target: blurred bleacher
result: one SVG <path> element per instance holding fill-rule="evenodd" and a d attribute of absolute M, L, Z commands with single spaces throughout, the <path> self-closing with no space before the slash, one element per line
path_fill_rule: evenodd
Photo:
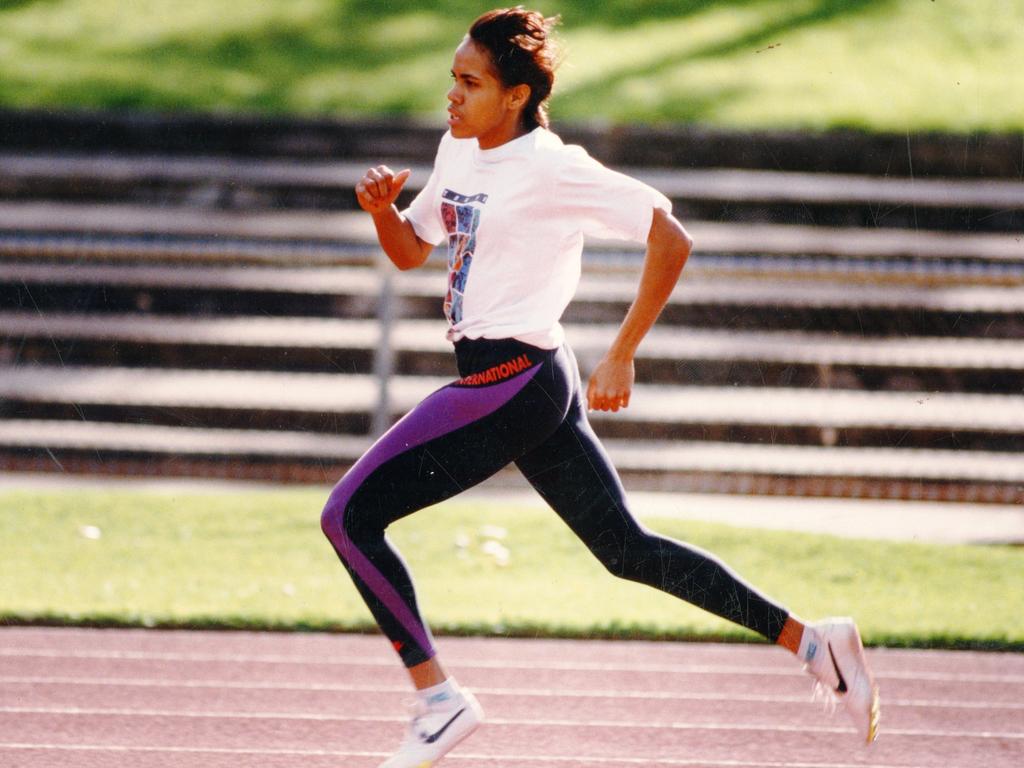
<path fill-rule="evenodd" d="M 629 486 L 718 492 L 1020 503 L 1024 498 L 1024 197 L 1013 138 L 890 137 L 780 134 L 754 137 L 686 130 L 572 128 L 561 132 L 610 164 L 650 181 L 673 198 L 676 212 L 695 236 L 697 249 L 663 316 L 639 351 L 637 390 L 628 411 L 592 417 Z M 369 218 L 357 211 L 351 187 L 367 165 L 381 161 L 415 168 L 406 196 L 426 180 L 439 132 L 434 127 L 186 117 L 0 113 L 0 468 L 22 471 L 221 477 L 332 483 L 369 443 L 379 389 L 374 374 L 381 276 Z M 443 254 L 436 252 L 427 269 L 392 276 L 395 317 L 390 412 L 395 418 L 455 374 L 439 310 L 445 282 Z M 608 345 L 634 294 L 641 252 L 614 242 L 588 245 L 584 280 L 564 319 L 585 374 Z"/>

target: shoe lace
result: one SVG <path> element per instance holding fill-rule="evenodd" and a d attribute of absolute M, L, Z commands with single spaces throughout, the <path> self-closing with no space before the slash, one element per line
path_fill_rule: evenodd
<path fill-rule="evenodd" d="M 827 685 L 819 680 L 816 680 L 813 686 L 811 697 L 812 702 L 821 706 L 827 714 L 833 714 L 836 710 L 838 704 L 838 700 L 835 691 Z"/>
<path fill-rule="evenodd" d="M 405 737 L 403 743 L 405 745 L 415 744 L 421 741 L 421 730 L 419 726 L 421 720 L 430 713 L 428 706 L 419 700 L 407 703 L 407 708 L 410 718 L 407 724 Z"/>
<path fill-rule="evenodd" d="M 820 664 L 804 663 L 803 670 L 813 678 L 814 682 L 811 694 L 812 702 L 821 706 L 827 714 L 832 714 L 836 711 L 839 700 L 835 686 L 828 677 L 829 669 Z"/>

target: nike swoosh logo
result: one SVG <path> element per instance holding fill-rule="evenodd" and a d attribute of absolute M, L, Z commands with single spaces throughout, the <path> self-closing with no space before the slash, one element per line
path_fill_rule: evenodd
<path fill-rule="evenodd" d="M 458 718 L 466 711 L 465 707 L 458 711 L 455 715 L 436 732 L 430 735 L 422 734 L 421 736 L 426 744 L 433 744 L 441 737 L 454 722 Z"/>
<path fill-rule="evenodd" d="M 839 684 L 836 690 L 840 693 L 846 693 L 848 689 L 846 682 L 839 668 L 830 644 L 829 642 L 828 646 L 829 654 L 839 681 Z"/>

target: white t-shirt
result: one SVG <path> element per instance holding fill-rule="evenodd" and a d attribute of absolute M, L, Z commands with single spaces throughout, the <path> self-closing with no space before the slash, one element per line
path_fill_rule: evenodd
<path fill-rule="evenodd" d="M 542 348 L 557 348 L 565 336 L 559 320 L 579 283 L 584 235 L 646 243 L 655 207 L 671 212 L 671 204 L 665 196 L 639 181 L 606 168 L 578 146 L 565 146 L 556 134 L 539 127 L 527 134 L 491 150 L 480 150 L 476 139 L 455 139 L 447 132 L 441 140 L 432 174 L 425 186 L 404 212 L 420 239 L 434 245 L 447 241 L 449 274 L 444 310 L 450 325 L 448 338 L 514 338 Z"/>

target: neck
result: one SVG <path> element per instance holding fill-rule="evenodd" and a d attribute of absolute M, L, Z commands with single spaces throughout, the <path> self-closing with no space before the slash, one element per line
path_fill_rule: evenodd
<path fill-rule="evenodd" d="M 485 136 L 477 136 L 480 149 L 485 150 L 493 149 L 523 136 L 530 132 L 521 120 L 507 126 L 503 126 L 497 130 Z"/>

